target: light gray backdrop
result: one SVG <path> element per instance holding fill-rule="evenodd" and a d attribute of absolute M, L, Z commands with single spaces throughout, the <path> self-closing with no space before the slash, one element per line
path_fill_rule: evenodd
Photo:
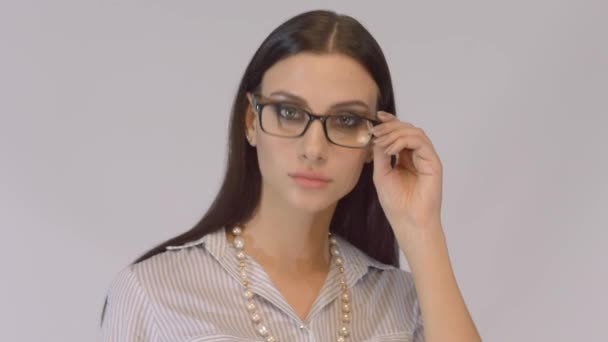
<path fill-rule="evenodd" d="M 399 1 L 389 2 L 311 1 L 305 2 L 261 1 L 61 1 L 0 1 L 0 223 L 1 230 L 0 337 L 1 341 L 87 341 L 96 338 L 101 307 L 109 283 L 119 270 L 150 247 L 191 227 L 204 213 L 218 189 L 225 165 L 229 109 L 239 80 L 250 57 L 269 31 L 291 16 L 308 9 L 329 8 L 357 17 L 376 37 L 385 52 L 393 74 L 399 117 L 427 130 L 445 166 L 443 218 L 453 265 L 464 297 L 485 341 L 608 341 L 606 249 L 607 144 L 608 4 L 604 1 Z"/>

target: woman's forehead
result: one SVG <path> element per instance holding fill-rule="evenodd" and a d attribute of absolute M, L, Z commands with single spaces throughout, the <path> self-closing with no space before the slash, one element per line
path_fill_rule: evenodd
<path fill-rule="evenodd" d="M 356 61 L 350 57 L 340 54 L 322 54 L 300 53 L 279 61 L 266 71 L 262 80 L 261 89 L 263 94 L 267 95 L 278 92 L 287 92 L 306 100 L 310 106 L 321 106 L 321 110 L 334 103 L 355 100 L 359 100 L 367 103 L 371 106 L 375 104 L 378 91 L 377 85 L 369 73 Z"/>

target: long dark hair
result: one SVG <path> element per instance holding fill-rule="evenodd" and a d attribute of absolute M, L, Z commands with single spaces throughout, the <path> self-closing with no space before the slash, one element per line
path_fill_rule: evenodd
<path fill-rule="evenodd" d="M 249 103 L 246 97 L 246 92 L 252 92 L 258 88 L 267 69 L 282 59 L 301 52 L 324 53 L 339 53 L 349 56 L 360 63 L 374 79 L 380 90 L 376 109 L 395 114 L 395 105 L 391 77 L 387 63 L 379 45 L 369 32 L 354 18 L 329 11 L 317 10 L 303 13 L 291 18 L 272 31 L 257 50 L 247 67 L 242 78 L 232 107 L 229 136 L 228 163 L 222 185 L 216 197 L 202 219 L 191 229 L 158 245 L 136 259 L 134 263 L 138 263 L 165 251 L 167 246 L 184 244 L 201 238 L 224 227 L 228 228 L 250 219 L 260 199 L 262 181 L 255 148 L 248 144 L 245 137 L 245 114 Z M 343 237 L 368 255 L 381 262 L 399 267 L 398 247 L 391 227 L 381 207 L 373 182 L 373 164 L 366 162 L 355 188 L 338 202 L 330 224 L 330 231 Z"/>

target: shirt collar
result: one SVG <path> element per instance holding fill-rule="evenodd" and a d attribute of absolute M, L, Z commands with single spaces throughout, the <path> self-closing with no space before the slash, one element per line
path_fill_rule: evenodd
<path fill-rule="evenodd" d="M 338 242 L 338 249 L 342 254 L 348 270 L 348 264 L 357 272 L 357 278 L 366 273 L 370 267 L 382 270 L 399 269 L 392 265 L 383 263 L 371 257 L 353 245 L 347 240 L 337 234 L 333 234 Z M 223 227 L 216 231 L 207 234 L 201 238 L 176 246 L 167 246 L 166 250 L 178 250 L 203 245 L 217 260 L 222 260 L 228 246 L 228 242 L 226 239 L 226 229 Z"/>
<path fill-rule="evenodd" d="M 371 267 L 382 270 L 393 270 L 399 268 L 382 263 L 370 257 L 343 238 L 334 234 L 337 241 L 338 248 L 343 257 L 345 270 L 344 277 L 348 287 L 353 288 L 368 272 Z M 240 283 L 240 272 L 237 264 L 230 253 L 229 246 L 226 235 L 226 229 L 223 227 L 215 231 L 207 234 L 202 238 L 177 246 L 168 246 L 166 250 L 182 250 L 203 246 L 236 281 Z M 254 281 L 250 284 L 251 290 L 283 310 L 298 321 L 299 317 L 285 301 L 275 299 L 283 297 L 274 286 L 267 286 L 271 281 L 264 272 L 252 272 L 250 275 Z M 340 295 L 341 291 L 338 280 L 339 273 L 337 264 L 331 263 L 328 278 L 320 291 L 325 295 L 320 295 L 314 303 L 309 313 L 309 317 L 313 316 Z"/>

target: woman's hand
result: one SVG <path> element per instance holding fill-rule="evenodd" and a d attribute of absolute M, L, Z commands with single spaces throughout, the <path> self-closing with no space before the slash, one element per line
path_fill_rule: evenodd
<path fill-rule="evenodd" d="M 373 178 L 381 205 L 392 227 L 400 247 L 405 254 L 412 273 L 423 317 L 426 337 L 435 341 L 453 340 L 466 341 L 482 341 L 458 288 L 450 261 L 444 233 L 442 229 L 440 217 L 442 190 L 442 165 L 430 140 L 422 130 L 391 115 L 385 116 L 380 115 L 381 123 L 373 128 L 372 132 L 377 138 L 373 147 L 374 159 L 374 167 Z M 393 169 L 390 164 L 390 154 L 397 154 L 397 161 Z"/>
<path fill-rule="evenodd" d="M 427 229 L 442 225 L 440 216 L 442 193 L 442 166 L 439 158 L 430 140 L 422 129 L 416 127 L 409 123 L 401 121 L 393 115 L 385 112 L 377 112 L 382 123 L 372 128 L 373 140 L 374 166 L 373 179 L 381 205 L 394 230 L 396 226 L 403 227 L 398 229 Z M 392 154 L 397 155 L 397 161 L 393 169 L 390 164 Z"/>

